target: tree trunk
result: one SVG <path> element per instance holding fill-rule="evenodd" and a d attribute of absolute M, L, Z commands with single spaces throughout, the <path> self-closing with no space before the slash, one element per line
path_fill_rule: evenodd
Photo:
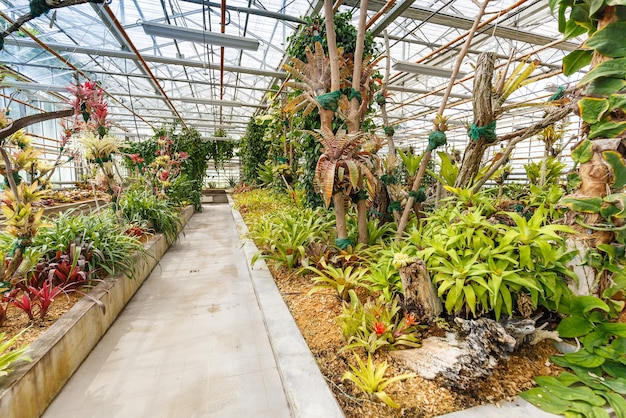
<path fill-rule="evenodd" d="M 491 52 L 483 53 L 478 56 L 473 88 L 473 108 L 474 118 L 473 123 L 478 127 L 483 127 L 491 123 L 494 119 L 492 108 L 492 82 L 495 60 L 495 54 Z M 465 150 L 457 178 L 453 187 L 461 188 L 468 187 L 472 179 L 479 171 L 485 151 L 491 144 L 481 137 L 476 140 L 470 139 Z"/>
<path fill-rule="evenodd" d="M 572 282 L 569 287 L 578 295 L 601 295 L 605 288 L 610 285 L 606 276 L 602 278 L 597 276 L 597 272 L 584 261 L 585 256 L 589 249 L 594 248 L 601 244 L 606 244 L 612 242 L 614 238 L 614 233 L 606 231 L 592 231 L 575 223 L 576 213 L 570 213 L 565 220 L 579 233 L 567 240 L 568 248 L 577 250 L 578 254 L 570 263 L 579 280 L 577 284 Z M 591 161 L 580 165 L 579 170 L 581 185 L 574 195 L 569 197 L 583 198 L 598 197 L 604 198 L 610 191 L 610 181 L 612 177 L 612 173 L 602 155 L 602 151 L 616 149 L 616 143 L 620 139 L 597 139 L 593 141 Z M 585 214 L 583 223 L 590 225 L 596 224 L 603 221 L 598 214 Z"/>
<path fill-rule="evenodd" d="M 343 240 L 348 238 L 347 229 L 345 207 L 344 195 L 342 191 L 338 191 L 333 195 L 334 213 L 335 211 L 337 238 L 339 240 Z"/>
<path fill-rule="evenodd" d="M 610 232 L 592 231 L 575 223 L 576 213 L 568 215 L 568 223 L 580 233 L 567 239 L 568 249 L 578 250 L 578 254 L 569 264 L 578 277 L 578 283 L 570 283 L 570 287 L 576 295 L 601 295 L 606 288 L 611 285 L 611 279 L 606 274 L 599 276 L 597 271 L 585 263 L 585 256 L 590 249 L 595 248 L 600 244 L 606 244 L 614 241 L 614 233 Z M 592 147 L 592 157 L 590 161 L 580 165 L 579 170 L 581 185 L 572 197 L 582 198 L 597 197 L 604 197 L 611 192 L 612 173 L 602 155 L 602 151 L 617 148 L 615 142 L 620 139 L 594 139 Z M 598 22 L 597 31 L 618 20 L 615 7 L 609 6 L 604 11 Z M 595 51 L 590 65 L 592 69 L 611 58 Z M 584 214 L 584 223 L 590 225 L 598 223 L 602 220 L 598 214 Z M 580 132 L 587 132 L 588 126 L 584 122 Z"/>
<path fill-rule="evenodd" d="M 417 260 L 399 269 L 403 290 L 403 296 L 402 306 L 404 311 L 409 314 L 413 314 L 421 322 L 430 323 L 442 313 L 442 305 L 435 288 L 430 279 L 425 263 L 419 259 Z"/>

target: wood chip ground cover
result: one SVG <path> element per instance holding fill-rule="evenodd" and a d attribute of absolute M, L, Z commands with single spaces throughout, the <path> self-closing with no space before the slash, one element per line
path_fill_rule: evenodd
<path fill-rule="evenodd" d="M 276 270 L 270 267 L 278 287 L 298 326 L 309 346 L 323 374 L 345 414 L 347 418 L 376 417 L 432 417 L 486 403 L 511 400 L 520 392 L 533 386 L 533 377 L 540 375 L 557 375 L 560 369 L 550 363 L 549 358 L 555 351 L 548 341 L 544 341 L 536 346 L 524 348 L 499 365 L 492 376 L 476 384 L 476 389 L 471 393 L 457 393 L 436 383 L 418 377 L 395 383 L 385 390 L 402 408 L 392 409 L 379 402 L 368 398 L 350 382 L 341 380 L 343 373 L 349 369 L 352 353 L 348 351 L 339 353 L 340 349 L 345 344 L 335 318 L 341 313 L 341 303 L 337 297 L 329 292 L 320 292 L 308 295 L 313 285 L 310 279 L 285 270 Z M 379 350 L 374 357 L 376 363 L 386 361 L 390 366 L 387 377 L 408 372 L 393 360 L 385 351 Z M 425 330 L 423 338 L 433 334 Z"/>

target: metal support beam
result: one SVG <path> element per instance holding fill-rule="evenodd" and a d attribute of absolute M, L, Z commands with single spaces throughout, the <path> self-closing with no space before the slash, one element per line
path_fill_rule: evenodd
<path fill-rule="evenodd" d="M 474 19 L 440 12 L 438 13 L 434 10 L 421 7 L 410 7 L 400 14 L 403 17 L 415 20 L 422 21 L 426 20 L 430 23 L 453 28 L 468 30 L 472 27 Z M 500 25 L 488 24 L 480 32 L 492 33 L 497 37 L 521 41 L 538 45 L 546 45 L 556 39 L 536 34 L 514 28 Z M 368 9 L 374 11 L 380 10 L 386 3 L 386 1 L 380 0 L 369 0 L 368 5 Z M 562 42 L 553 48 L 569 51 L 572 51 L 578 48 L 577 44 L 570 42 Z M 359 7 L 359 0 L 345 0 L 342 4 L 352 7 Z M 547 9 L 548 5 L 545 3 L 546 13 L 550 13 Z M 385 27 L 378 28 L 382 31 Z"/>
<path fill-rule="evenodd" d="M 136 58 L 135 54 L 128 52 L 85 47 L 74 45 L 69 45 L 54 43 L 46 43 L 46 45 L 56 52 L 69 52 L 75 54 L 97 55 L 131 60 Z M 219 70 L 219 65 L 184 59 L 168 58 L 142 54 L 142 58 L 147 62 L 170 65 L 176 65 L 185 66 L 210 70 Z M 286 77 L 286 73 L 277 71 L 265 70 L 244 67 L 232 66 L 225 66 L 225 71 L 239 73 L 268 77 L 278 78 L 282 79 Z M 5 45 L 17 46 L 21 48 L 27 47 L 41 49 L 42 47 L 32 40 L 27 39 L 5 38 Z M 83 68 L 83 72 L 90 70 Z"/>
<path fill-rule="evenodd" d="M 380 35 L 387 27 L 391 23 L 407 9 L 413 4 L 414 0 L 403 0 L 402 2 L 398 3 L 373 26 L 371 30 L 372 35 L 376 37 Z"/>
<path fill-rule="evenodd" d="M 297 17 L 291 16 L 281 13 L 273 12 L 265 10 L 242 7 L 232 6 L 227 5 L 226 8 L 228 10 L 255 15 L 272 18 L 285 21 L 289 21 L 302 24 L 306 23 L 305 21 Z M 197 4 L 204 5 L 211 7 L 221 8 L 221 4 L 217 3 L 210 2 L 205 0 L 182 0 L 184 1 Z"/>

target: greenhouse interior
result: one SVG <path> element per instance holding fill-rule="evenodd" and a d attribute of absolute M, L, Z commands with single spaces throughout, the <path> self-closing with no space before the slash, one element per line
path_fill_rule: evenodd
<path fill-rule="evenodd" d="M 0 0 L 0 195 L 0 291 L 0 417 L 221 417 L 321 418 L 402 417 L 626 417 L 626 0 L 228 0 Z"/>

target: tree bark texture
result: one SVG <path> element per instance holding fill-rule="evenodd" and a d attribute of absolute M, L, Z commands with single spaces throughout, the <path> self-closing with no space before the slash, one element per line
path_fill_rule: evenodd
<path fill-rule="evenodd" d="M 442 305 L 435 288 L 431 281 L 425 263 L 420 259 L 417 260 L 399 269 L 404 296 L 402 303 L 403 310 L 407 313 L 412 314 L 421 322 L 430 323 L 435 318 L 439 316 L 443 310 Z"/>
<path fill-rule="evenodd" d="M 495 54 L 491 52 L 483 53 L 478 56 L 473 88 L 473 108 L 474 118 L 473 123 L 479 127 L 483 127 L 489 124 L 494 120 L 494 116 L 492 108 L 492 81 L 495 63 Z M 463 188 L 469 186 L 471 180 L 478 172 L 481 165 L 484 153 L 490 144 L 483 137 L 475 141 L 470 138 L 465 151 L 456 181 L 454 186 Z"/>

